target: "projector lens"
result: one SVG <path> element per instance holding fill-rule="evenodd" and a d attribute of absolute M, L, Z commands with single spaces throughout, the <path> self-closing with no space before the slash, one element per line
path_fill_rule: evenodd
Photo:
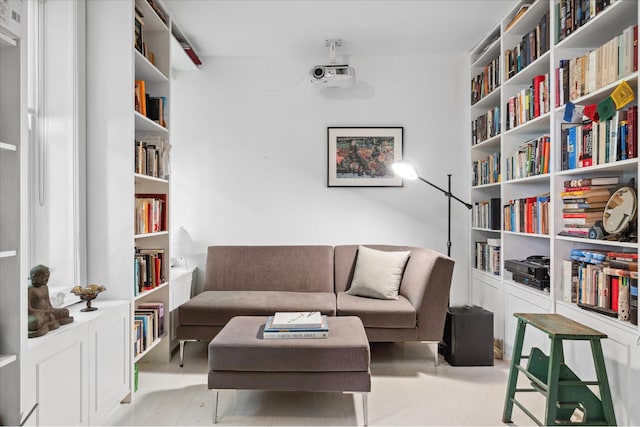
<path fill-rule="evenodd" d="M 322 78 L 324 75 L 325 74 L 324 69 L 323 67 L 314 67 L 313 72 L 313 76 L 318 79 Z"/>

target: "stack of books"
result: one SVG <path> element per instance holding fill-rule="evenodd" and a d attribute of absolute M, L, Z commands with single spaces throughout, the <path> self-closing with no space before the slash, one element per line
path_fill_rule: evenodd
<path fill-rule="evenodd" d="M 637 325 L 637 312 L 638 302 L 637 297 L 638 271 L 638 254 L 633 252 L 610 252 L 594 249 L 571 249 L 570 260 L 563 260 L 562 267 L 562 283 L 565 301 L 575 303 L 581 308 L 597 312 Z"/>
<path fill-rule="evenodd" d="M 328 338 L 329 332 L 327 317 L 319 312 L 276 312 L 273 316 L 269 316 L 266 321 L 263 336 L 264 339 L 288 339 L 311 338 Z"/>
<path fill-rule="evenodd" d="M 615 176 L 609 177 L 597 177 L 569 180 L 564 182 L 564 191 L 560 193 L 563 203 L 563 215 L 562 222 L 563 227 L 559 235 L 584 238 L 589 238 L 589 231 L 597 221 L 602 221 L 605 206 L 610 197 L 610 193 L 614 190 L 619 181 L 619 177 Z"/>

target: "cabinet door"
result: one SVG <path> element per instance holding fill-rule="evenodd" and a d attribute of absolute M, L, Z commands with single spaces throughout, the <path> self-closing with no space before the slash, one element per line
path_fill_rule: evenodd
<path fill-rule="evenodd" d="M 29 362 L 28 370 L 37 404 L 37 425 L 89 425 L 87 408 L 88 372 L 87 359 L 88 355 L 87 336 L 87 325 L 80 325 L 72 330 L 62 331 L 55 337 L 29 351 Z"/>
<path fill-rule="evenodd" d="M 98 318 L 89 325 L 89 354 L 92 355 L 89 360 L 90 381 L 89 406 L 91 425 L 101 424 L 102 420 L 113 410 L 129 392 L 130 381 L 128 356 L 131 352 L 130 347 L 130 322 L 129 317 L 130 309 L 128 304 L 110 310 L 108 314 Z"/>

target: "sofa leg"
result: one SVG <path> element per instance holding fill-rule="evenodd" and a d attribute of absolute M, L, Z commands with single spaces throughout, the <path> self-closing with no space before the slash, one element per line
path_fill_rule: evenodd
<path fill-rule="evenodd" d="M 435 341 L 422 341 L 427 344 L 431 350 L 434 356 L 434 367 L 438 367 L 439 362 L 438 351 L 439 346 L 439 342 Z"/>
<path fill-rule="evenodd" d="M 186 342 L 197 342 L 200 340 L 192 339 L 188 339 L 184 340 L 179 340 L 179 351 L 180 363 L 180 367 L 183 367 L 184 361 L 184 347 Z"/>
<path fill-rule="evenodd" d="M 179 343 L 179 352 L 180 362 L 180 366 L 182 369 L 184 362 L 184 348 L 186 341 L 187 340 L 180 340 Z"/>
<path fill-rule="evenodd" d="M 218 419 L 218 409 L 219 395 L 219 391 L 217 390 L 213 393 L 215 393 L 213 400 L 213 423 L 217 425 Z"/>

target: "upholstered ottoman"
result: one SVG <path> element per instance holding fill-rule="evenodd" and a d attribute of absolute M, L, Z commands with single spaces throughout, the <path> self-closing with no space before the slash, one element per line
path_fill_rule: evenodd
<path fill-rule="evenodd" d="M 209 365 L 208 388 L 216 391 L 214 398 L 214 422 L 217 422 L 218 390 L 232 389 L 294 391 L 313 391 L 358 392 L 362 393 L 364 425 L 367 425 L 367 394 L 371 389 L 370 372 L 370 356 L 368 340 L 361 320 L 357 316 L 328 317 L 329 337 L 320 339 L 263 339 L 262 334 L 267 317 L 239 316 L 231 319 L 221 331 L 210 341 L 208 360 Z"/>

